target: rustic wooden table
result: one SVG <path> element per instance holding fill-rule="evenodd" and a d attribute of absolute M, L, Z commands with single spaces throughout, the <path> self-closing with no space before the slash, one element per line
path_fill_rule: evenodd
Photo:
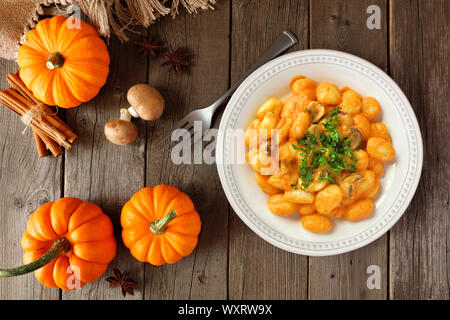
<path fill-rule="evenodd" d="M 81 136 L 73 149 L 60 158 L 37 159 L 30 130 L 22 137 L 23 125 L 15 115 L 4 109 L 0 110 L 0 187 L 0 267 L 20 265 L 22 258 L 20 239 L 30 214 L 41 204 L 65 196 L 74 196 L 99 204 L 114 221 L 117 239 L 121 239 L 119 219 L 121 206 L 141 187 L 165 183 L 177 186 L 192 197 L 201 216 L 203 227 L 198 246 L 193 254 L 174 265 L 159 267 L 137 262 L 120 242 L 117 256 L 104 276 L 111 276 L 113 266 L 128 270 L 141 286 L 132 299 L 449 299 L 449 200 L 450 118 L 444 111 L 450 97 L 450 35 L 448 22 L 450 0 L 219 0 L 215 10 L 190 16 L 183 13 L 176 19 L 165 18 L 151 27 L 152 33 L 171 46 L 187 48 L 193 55 L 190 69 L 180 74 L 167 73 L 160 58 L 147 60 L 138 54 L 133 41 L 123 44 L 110 40 L 111 70 L 108 82 L 96 99 L 65 113 L 66 122 Z M 175 122 L 191 110 L 208 105 L 245 72 L 284 28 L 298 35 L 299 42 L 292 50 L 327 48 L 353 53 L 372 62 L 390 74 L 408 96 L 421 126 L 425 149 L 422 179 L 412 203 L 403 217 L 389 232 L 368 246 L 350 253 L 331 257 L 306 257 L 285 252 L 267 243 L 245 226 L 230 207 L 224 194 L 214 165 L 173 165 L 167 155 L 162 160 L 155 156 L 153 145 Z M 135 144 L 127 147 L 117 147 L 106 141 L 103 132 L 105 122 L 118 116 L 119 108 L 126 106 L 126 90 L 137 82 L 147 82 L 159 88 L 166 98 L 167 108 L 162 120 L 152 123 L 137 121 L 140 134 Z M 105 281 L 101 279 L 75 292 L 66 292 L 41 286 L 32 275 L 0 280 L 0 299 L 121 299 L 120 290 L 109 290 Z M 381 30 L 366 28 L 367 7 L 376 4 L 381 10 Z M 379 266 L 381 271 L 381 289 L 368 289 L 366 284 L 369 265 Z M 0 87 L 6 87 L 5 76 L 19 67 L 13 62 L 0 60 Z M 221 115 L 214 120 L 217 128 Z"/>

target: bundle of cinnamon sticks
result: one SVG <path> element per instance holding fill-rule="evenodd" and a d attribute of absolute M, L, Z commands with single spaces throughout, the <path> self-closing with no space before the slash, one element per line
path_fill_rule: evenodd
<path fill-rule="evenodd" d="M 33 96 L 32 92 L 27 88 L 20 78 L 18 74 L 11 73 L 7 76 L 7 80 L 11 87 L 4 91 L 0 89 L 0 97 L 2 105 L 19 115 L 27 126 L 30 126 L 33 132 L 34 138 L 37 148 L 39 157 L 44 157 L 49 155 L 48 150 L 56 157 L 63 153 L 61 146 L 70 151 L 74 142 L 78 137 L 56 114 L 51 108 L 43 103 Z"/>

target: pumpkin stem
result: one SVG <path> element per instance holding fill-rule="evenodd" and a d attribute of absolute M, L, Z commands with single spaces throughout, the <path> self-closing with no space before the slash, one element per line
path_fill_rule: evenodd
<path fill-rule="evenodd" d="M 60 53 L 56 52 L 54 52 L 49 55 L 46 65 L 48 69 L 54 69 L 61 68 L 64 63 L 64 58 Z"/>
<path fill-rule="evenodd" d="M 10 269 L 0 269 L 0 277 L 12 277 L 26 274 L 34 271 L 46 265 L 52 261 L 62 253 L 65 253 L 69 251 L 71 247 L 70 242 L 65 238 L 60 238 L 54 242 L 51 248 L 42 256 L 38 259 L 26 265 Z"/>
<path fill-rule="evenodd" d="M 164 233 L 166 229 L 167 224 L 177 216 L 177 214 L 175 210 L 173 210 L 170 212 L 160 220 L 155 220 L 150 226 L 150 231 L 156 235 L 160 235 Z"/>

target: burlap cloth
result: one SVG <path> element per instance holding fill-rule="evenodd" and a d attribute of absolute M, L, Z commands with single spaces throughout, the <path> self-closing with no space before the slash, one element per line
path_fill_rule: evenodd
<path fill-rule="evenodd" d="M 79 5 L 81 9 L 88 17 L 90 21 L 97 29 L 102 36 L 109 38 L 111 33 L 116 34 L 121 41 L 127 41 L 128 38 L 125 32 L 129 26 L 138 24 L 147 27 L 157 19 L 162 16 L 170 14 L 174 17 L 178 14 L 178 8 L 181 4 L 189 13 L 197 12 L 198 9 L 211 9 L 216 0 L 174 0 L 170 1 L 164 0 L 92 0 L 0 0 L 0 58 L 5 58 L 11 60 L 15 60 L 17 56 L 17 51 L 20 43 L 23 43 L 24 37 L 27 31 L 35 26 L 38 21 L 39 15 L 43 14 L 44 9 L 43 6 L 54 4 L 65 6 L 73 4 Z M 61 13 L 55 13 L 56 16 Z"/>
<path fill-rule="evenodd" d="M 42 13 L 42 4 L 50 4 L 54 2 L 53 0 L 0 0 L 0 57 L 15 61 L 17 54 L 17 50 L 20 43 L 23 39 L 24 34 L 37 23 L 38 15 Z M 71 2 L 71 0 L 58 0 L 57 3 L 64 3 Z"/>

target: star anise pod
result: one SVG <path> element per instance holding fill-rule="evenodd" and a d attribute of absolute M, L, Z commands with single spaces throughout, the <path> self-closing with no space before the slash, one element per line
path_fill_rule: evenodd
<path fill-rule="evenodd" d="M 120 286 L 121 288 L 122 294 L 125 298 L 127 293 L 131 295 L 134 295 L 134 289 L 138 287 L 138 283 L 128 277 L 128 272 L 124 272 L 123 274 L 116 268 L 113 269 L 114 275 L 115 276 L 107 278 L 106 280 L 109 284 L 109 289 L 115 288 Z"/>
<path fill-rule="evenodd" d="M 142 38 L 142 40 L 140 41 L 136 41 L 135 43 L 138 48 L 138 52 L 142 54 L 146 57 L 149 53 L 152 56 L 156 56 L 161 50 L 162 52 L 162 47 L 159 40 L 153 38 L 152 34 L 150 34 L 148 38 L 149 39 Z"/>
<path fill-rule="evenodd" d="M 174 50 L 172 48 L 168 48 L 170 49 L 164 54 L 164 56 L 166 60 L 162 65 L 168 65 L 169 67 L 169 73 L 173 70 L 180 72 L 183 67 L 188 66 L 190 65 L 189 60 L 189 58 L 190 54 L 188 53 L 183 52 L 181 48 Z"/>

